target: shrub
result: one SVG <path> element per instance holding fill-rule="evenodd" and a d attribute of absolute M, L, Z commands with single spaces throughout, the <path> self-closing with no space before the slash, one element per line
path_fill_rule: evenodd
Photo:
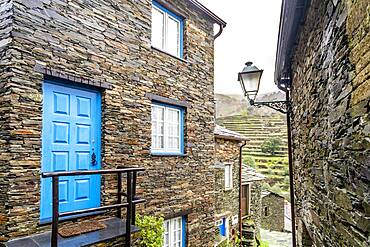
<path fill-rule="evenodd" d="M 249 166 L 253 168 L 255 168 L 256 165 L 255 162 L 254 158 L 250 156 L 246 156 L 244 159 L 244 162 Z"/>
<path fill-rule="evenodd" d="M 276 137 L 267 139 L 262 143 L 261 147 L 261 151 L 264 153 L 268 153 L 272 155 L 275 155 L 275 152 L 279 150 L 279 146 L 280 146 L 282 142 L 280 138 L 279 138 Z"/>
<path fill-rule="evenodd" d="M 269 247 L 269 245 L 268 241 L 262 241 L 260 247 Z"/>
<path fill-rule="evenodd" d="M 163 245 L 164 222 L 163 218 L 159 217 L 159 218 L 152 216 L 137 216 L 136 219 L 136 224 L 140 229 L 140 230 L 137 235 L 138 237 L 138 245 L 141 247 L 162 247 Z"/>
<path fill-rule="evenodd" d="M 284 175 L 287 176 L 289 175 L 289 167 L 285 167 L 284 170 Z M 288 178 L 289 180 L 289 177 Z"/>

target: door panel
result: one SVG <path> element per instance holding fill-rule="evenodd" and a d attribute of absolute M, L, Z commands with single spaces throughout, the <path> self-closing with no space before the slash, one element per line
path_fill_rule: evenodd
<path fill-rule="evenodd" d="M 45 81 L 43 87 L 44 100 L 43 105 L 42 155 L 42 171 L 64 171 L 87 170 L 96 170 L 101 168 L 100 159 L 100 143 L 101 139 L 100 135 L 101 123 L 101 97 L 98 91 L 60 84 L 49 81 Z M 60 212 L 64 212 L 95 207 L 100 206 L 100 175 L 93 175 L 91 176 L 60 177 L 59 186 L 59 197 L 60 201 L 59 208 Z M 51 217 L 51 178 L 41 179 L 41 194 L 40 219 L 47 219 Z M 92 155 L 94 152 L 96 156 L 96 162 L 92 164 Z"/>

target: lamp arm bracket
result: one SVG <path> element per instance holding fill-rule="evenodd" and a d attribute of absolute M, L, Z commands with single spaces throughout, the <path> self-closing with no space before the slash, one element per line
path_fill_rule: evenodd
<path fill-rule="evenodd" d="M 259 107 L 266 106 L 272 109 L 282 113 L 286 114 L 289 112 L 291 112 L 291 102 L 289 101 L 273 101 L 269 102 L 265 101 L 255 102 L 254 100 L 250 100 L 250 104 L 253 106 Z"/>

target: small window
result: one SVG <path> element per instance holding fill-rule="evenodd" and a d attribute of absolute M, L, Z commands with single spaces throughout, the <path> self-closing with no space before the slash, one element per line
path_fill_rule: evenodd
<path fill-rule="evenodd" d="M 185 229 L 186 219 L 184 215 L 183 217 L 179 217 L 167 220 L 165 220 L 164 225 L 164 243 L 163 247 L 185 247 Z"/>
<path fill-rule="evenodd" d="M 269 208 L 268 207 L 264 207 L 264 216 L 269 216 Z"/>
<path fill-rule="evenodd" d="M 152 36 L 151 38 L 152 46 L 159 49 L 164 51 L 172 55 L 182 58 L 183 56 L 183 18 L 177 15 L 165 8 L 161 5 L 154 1 L 152 3 Z"/>
<path fill-rule="evenodd" d="M 228 164 L 226 164 L 225 167 L 225 189 L 228 190 L 233 188 L 233 178 L 232 169 L 232 165 Z"/>
<path fill-rule="evenodd" d="M 154 154 L 183 154 L 184 146 L 183 144 L 184 140 L 184 135 L 183 131 L 184 127 L 184 109 L 179 107 L 170 106 L 170 105 L 152 103 L 152 139 L 151 152 Z"/>

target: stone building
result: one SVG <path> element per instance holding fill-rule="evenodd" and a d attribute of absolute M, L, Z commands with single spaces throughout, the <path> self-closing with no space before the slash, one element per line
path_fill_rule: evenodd
<path fill-rule="evenodd" d="M 56 171 L 113 169 L 129 167 L 142 167 L 146 169 L 138 178 L 137 195 L 146 199 L 146 203 L 138 208 L 138 212 L 145 215 L 164 215 L 166 232 L 165 241 L 171 246 L 179 242 L 184 246 L 213 246 L 215 225 L 214 218 L 215 201 L 214 196 L 215 181 L 214 172 L 215 149 L 214 144 L 215 111 L 213 90 L 214 84 L 214 40 L 221 32 L 226 23 L 195 0 L 119 1 L 0 0 L 0 54 L 1 58 L 0 113 L 0 243 L 50 230 L 50 209 L 51 187 L 49 179 L 40 179 L 41 171 Z M 59 182 L 60 211 L 69 211 L 116 203 L 116 176 L 93 176 L 86 179 L 64 179 Z M 214 35 L 214 24 L 220 25 L 220 32 Z M 173 237 L 181 227 L 180 238 Z"/>
<path fill-rule="evenodd" d="M 241 198 L 242 217 L 243 221 L 250 220 L 253 226 L 255 235 L 259 235 L 260 230 L 261 226 L 262 202 L 262 184 L 266 177 L 258 172 L 250 166 L 243 164 L 242 177 L 242 200 Z"/>
<path fill-rule="evenodd" d="M 370 1 L 366 0 L 349 1 L 341 0 L 295 0 L 291 1 L 283 0 L 275 76 L 276 84 L 282 89 L 290 88 L 292 108 L 292 131 L 294 171 L 294 183 L 299 246 L 370 246 L 370 241 L 370 130 L 370 17 Z"/>
<path fill-rule="evenodd" d="M 283 232 L 285 228 L 284 222 L 285 218 L 285 201 L 284 197 L 276 193 L 269 191 L 263 191 L 261 197 L 262 195 L 262 206 L 261 227 L 267 230 Z"/>
<path fill-rule="evenodd" d="M 227 239 L 230 239 L 239 232 L 239 218 L 240 168 L 241 161 L 240 160 L 240 154 L 242 145 L 247 141 L 247 138 L 237 132 L 231 131 L 220 126 L 216 125 L 215 132 L 215 153 L 216 151 L 215 161 L 215 224 L 218 228 L 216 232 L 216 243 L 219 243 Z"/>

